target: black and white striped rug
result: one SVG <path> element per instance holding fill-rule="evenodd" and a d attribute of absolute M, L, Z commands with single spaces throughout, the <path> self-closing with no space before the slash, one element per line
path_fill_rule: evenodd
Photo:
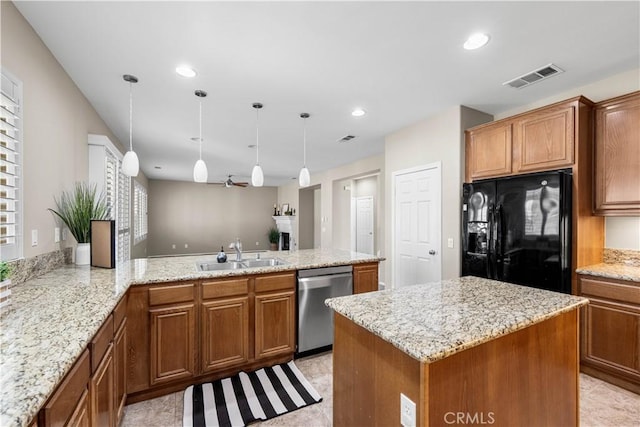
<path fill-rule="evenodd" d="M 255 421 L 263 421 L 319 402 L 323 399 L 297 368 L 292 360 L 288 363 L 262 369 L 249 373 L 242 372 L 237 375 L 210 383 L 189 386 L 185 391 L 184 398 L 183 427 L 245 426 Z"/>

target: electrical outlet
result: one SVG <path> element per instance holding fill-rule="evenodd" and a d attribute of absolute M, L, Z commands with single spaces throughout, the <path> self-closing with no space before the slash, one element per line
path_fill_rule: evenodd
<path fill-rule="evenodd" d="M 176 249 L 176 245 L 174 244 L 172 244 L 172 249 Z"/>
<path fill-rule="evenodd" d="M 454 239 L 452 238 L 448 238 L 447 242 L 448 248 L 449 248 L 453 249 L 454 247 Z"/>
<path fill-rule="evenodd" d="M 56 243 L 60 242 L 60 229 L 59 227 L 55 227 L 54 232 L 54 243 Z"/>
<path fill-rule="evenodd" d="M 185 243 L 184 246 L 185 250 L 186 249 L 188 248 L 188 244 Z"/>
<path fill-rule="evenodd" d="M 39 230 L 35 229 L 31 231 L 31 246 L 34 247 L 38 245 L 38 231 Z"/>
<path fill-rule="evenodd" d="M 400 422 L 403 427 L 416 427 L 416 406 L 414 402 L 402 393 L 400 395 L 400 400 L 401 418 Z"/>

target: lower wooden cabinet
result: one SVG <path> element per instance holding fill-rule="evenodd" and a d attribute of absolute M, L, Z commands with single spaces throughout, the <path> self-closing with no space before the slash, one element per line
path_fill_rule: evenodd
<path fill-rule="evenodd" d="M 245 363 L 249 360 L 249 300 L 248 296 L 232 298 L 226 298 L 204 301 L 201 306 L 201 336 L 202 372 L 210 372 L 222 368 Z"/>
<path fill-rule="evenodd" d="M 115 423 L 114 400 L 115 400 L 114 373 L 113 345 L 111 342 L 101 362 L 94 373 L 90 382 L 91 410 L 91 415 L 92 425 L 98 427 L 114 427 Z"/>
<path fill-rule="evenodd" d="M 75 409 L 68 422 L 67 427 L 91 427 L 90 410 L 90 404 L 89 393 L 88 389 L 85 389 Z"/>
<path fill-rule="evenodd" d="M 115 424 L 118 426 L 124 414 L 124 408 L 126 401 L 127 365 L 126 367 L 127 355 L 127 321 L 125 317 L 121 322 L 119 327 L 115 334 L 114 341 L 114 387 L 115 397 L 114 402 Z"/>
<path fill-rule="evenodd" d="M 632 282 L 605 279 L 581 275 L 579 279 L 581 294 L 589 299 L 591 303 L 582 310 L 581 319 L 581 359 L 583 371 L 633 391 L 640 392 L 640 284 Z"/>
<path fill-rule="evenodd" d="M 353 292 L 354 294 L 366 292 L 377 291 L 378 289 L 378 262 L 375 263 L 359 264 L 353 266 Z"/>
<path fill-rule="evenodd" d="M 255 355 L 256 359 L 260 359 L 282 354 L 295 352 L 295 290 L 267 293 L 255 296 Z"/>

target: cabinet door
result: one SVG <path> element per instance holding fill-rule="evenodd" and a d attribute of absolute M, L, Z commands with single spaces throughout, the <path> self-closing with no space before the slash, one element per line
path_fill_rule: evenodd
<path fill-rule="evenodd" d="M 574 133 L 575 109 L 574 104 L 562 105 L 522 116 L 514 122 L 514 172 L 526 172 L 541 171 L 571 166 L 574 161 Z"/>
<path fill-rule="evenodd" d="M 467 134 L 466 146 L 467 168 L 467 180 L 507 175 L 512 173 L 512 127 L 511 123 L 498 123 L 498 124 L 486 126 L 476 130 L 470 131 Z"/>
<path fill-rule="evenodd" d="M 378 262 L 370 264 L 356 265 L 353 266 L 353 279 L 354 283 L 353 290 L 354 294 L 358 293 L 369 292 L 378 290 Z"/>
<path fill-rule="evenodd" d="M 113 344 L 109 344 L 109 347 L 93 376 L 90 382 L 91 394 L 91 413 L 92 425 L 96 427 L 115 427 L 114 406 L 115 391 L 114 388 L 114 373 L 113 350 Z"/>
<path fill-rule="evenodd" d="M 599 104 L 596 110 L 596 119 L 595 162 L 596 166 L 595 189 L 595 213 L 626 215 L 640 215 L 640 91 L 636 93 Z"/>
<path fill-rule="evenodd" d="M 259 359 L 282 354 L 293 353 L 295 349 L 295 325 L 294 321 L 295 305 L 295 291 L 287 291 L 283 292 L 259 294 L 255 295 L 255 358 Z"/>
<path fill-rule="evenodd" d="M 127 321 L 125 317 L 121 322 L 120 326 L 116 332 L 114 339 L 114 362 L 115 380 L 114 384 L 115 392 L 115 415 L 116 425 L 118 425 L 124 413 L 124 408 L 126 400 L 127 370 Z"/>
<path fill-rule="evenodd" d="M 151 385 L 194 376 L 195 370 L 195 309 L 194 304 L 180 305 L 150 309 L 151 329 L 150 333 L 151 349 L 150 353 L 151 364 Z"/>
<path fill-rule="evenodd" d="M 71 416 L 67 425 L 69 427 L 90 427 L 90 402 L 88 388 L 82 395 L 72 415 Z"/>
<path fill-rule="evenodd" d="M 225 367 L 247 362 L 249 358 L 249 297 L 244 297 L 206 301 L 202 303 L 201 318 L 201 336 L 202 372 L 210 372 Z"/>

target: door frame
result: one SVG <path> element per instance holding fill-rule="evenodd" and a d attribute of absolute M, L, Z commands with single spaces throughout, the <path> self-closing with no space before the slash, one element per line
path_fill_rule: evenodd
<path fill-rule="evenodd" d="M 391 228 L 390 232 L 391 244 L 391 275 L 392 285 L 391 289 L 395 289 L 397 281 L 396 258 L 396 181 L 398 176 L 433 169 L 437 170 L 440 183 L 439 194 L 440 222 L 439 226 L 440 236 L 440 278 L 442 275 L 442 192 L 442 161 L 434 162 L 392 172 L 391 177 Z"/>

